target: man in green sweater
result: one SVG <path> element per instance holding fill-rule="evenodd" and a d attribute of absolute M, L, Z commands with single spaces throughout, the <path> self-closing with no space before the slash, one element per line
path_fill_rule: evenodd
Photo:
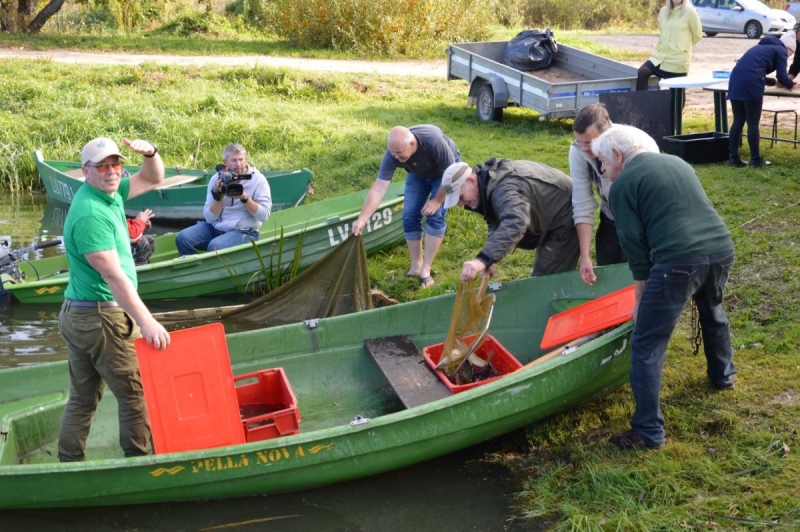
<path fill-rule="evenodd" d="M 682 160 L 672 155 L 647 153 L 635 135 L 624 127 L 607 131 L 594 142 L 592 148 L 613 184 L 610 191 L 610 202 L 622 248 L 626 254 L 635 284 L 634 328 L 631 345 L 632 366 L 630 379 L 636 405 L 629 430 L 612 437 L 611 442 L 623 448 L 658 448 L 665 442 L 664 419 L 659 407 L 662 372 L 668 341 L 690 297 L 697 306 L 707 364 L 707 373 L 712 385 L 719 390 L 733 390 L 735 369 L 728 320 L 722 307 L 723 295 L 734 259 L 734 247 L 729 232 L 707 197 L 693 168 Z"/>

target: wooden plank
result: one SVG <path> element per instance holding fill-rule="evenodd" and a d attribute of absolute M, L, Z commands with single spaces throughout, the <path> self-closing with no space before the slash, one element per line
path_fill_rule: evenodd
<path fill-rule="evenodd" d="M 84 181 L 85 177 L 83 173 L 82 168 L 77 168 L 79 169 L 75 169 L 63 172 L 66 175 L 72 178 L 77 180 Z"/>
<path fill-rule="evenodd" d="M 412 338 L 407 335 L 391 336 L 364 340 L 365 347 L 375 360 L 407 409 L 438 400 L 452 395 L 434 372 L 429 369 L 420 350 L 414 343 Z"/>
<path fill-rule="evenodd" d="M 165 178 L 160 186 L 156 187 L 156 190 L 164 190 L 173 187 L 193 182 L 204 177 L 199 175 L 190 175 L 179 175 Z"/>

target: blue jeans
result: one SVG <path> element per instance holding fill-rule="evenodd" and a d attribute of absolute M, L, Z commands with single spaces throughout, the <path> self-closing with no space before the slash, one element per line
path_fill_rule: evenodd
<path fill-rule="evenodd" d="M 403 226 L 405 240 L 410 241 L 418 241 L 422 239 L 422 216 L 421 211 L 428 199 L 435 197 L 441 185 L 441 177 L 435 180 L 421 178 L 414 174 L 408 172 L 406 180 L 404 195 Z M 433 215 L 426 218 L 426 224 L 425 233 L 438 238 L 444 237 L 447 226 L 445 219 L 445 209 L 441 206 Z M 460 156 L 456 156 L 455 162 L 460 162 Z"/>
<path fill-rule="evenodd" d="M 632 336 L 631 351 L 632 365 L 630 380 L 636 406 L 630 425 L 649 447 L 663 444 L 665 438 L 664 419 L 659 407 L 659 400 L 663 366 L 668 342 L 682 312 L 691 297 L 698 309 L 709 378 L 719 385 L 732 383 L 736 370 L 732 360 L 733 354 L 727 317 L 722 307 L 723 295 L 734 260 L 734 251 L 728 251 L 712 255 L 678 259 L 669 263 L 653 265 L 639 304 L 637 318 Z"/>
<path fill-rule="evenodd" d="M 207 222 L 199 222 L 195 225 L 182 230 L 176 235 L 175 242 L 180 256 L 194 254 L 196 250 L 205 251 L 212 251 L 239 245 L 250 241 L 259 239 L 259 231 L 252 229 L 239 229 L 227 232 L 222 232 L 215 229 L 213 225 Z"/>

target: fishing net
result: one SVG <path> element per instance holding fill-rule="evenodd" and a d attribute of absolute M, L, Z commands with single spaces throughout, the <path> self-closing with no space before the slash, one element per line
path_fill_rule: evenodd
<path fill-rule="evenodd" d="M 457 292 L 447 337 L 444 343 L 441 358 L 436 369 L 441 369 L 449 378 L 454 379 L 460 367 L 468 367 L 470 364 L 461 364 L 469 355 L 480 347 L 485 339 L 485 333 L 488 328 L 495 299 L 495 294 L 484 295 L 488 281 L 488 276 L 484 276 L 480 288 L 476 290 L 474 284 L 462 283 L 459 287 Z"/>
<path fill-rule="evenodd" d="M 325 256 L 289 282 L 245 305 L 162 313 L 153 316 L 168 329 L 175 330 L 207 323 L 221 321 L 230 332 L 302 322 L 306 320 L 347 314 L 374 308 L 370 286 L 366 252 L 362 236 L 351 236 Z"/>

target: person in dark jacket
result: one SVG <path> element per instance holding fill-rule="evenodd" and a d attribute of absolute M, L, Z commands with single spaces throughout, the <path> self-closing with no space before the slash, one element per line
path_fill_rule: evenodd
<path fill-rule="evenodd" d="M 493 276 L 496 272 L 495 265 L 516 248 L 537 250 L 531 275 L 536 276 L 574 270 L 577 266 L 580 250 L 572 215 L 572 180 L 561 171 L 537 162 L 492 158 L 472 169 L 467 163 L 459 162 L 448 167 L 442 178 L 442 187 L 446 193 L 444 209 L 457 205 L 482 215 L 488 226 L 489 232 L 488 240 L 475 259 L 465 262 L 462 267 L 461 282 L 468 282 L 488 269 Z"/>
<path fill-rule="evenodd" d="M 627 257 L 634 281 L 635 306 L 632 314 L 635 324 L 631 339 L 631 364 L 630 381 L 635 403 L 630 429 L 612 436 L 611 443 L 623 448 L 659 448 L 665 443 L 665 420 L 659 406 L 663 367 L 670 338 L 689 299 L 693 300 L 698 312 L 710 384 L 718 390 L 734 390 L 735 367 L 728 319 L 723 308 L 723 296 L 734 260 L 734 246 L 729 231 L 709 200 L 693 168 L 688 163 L 672 155 L 645 152 L 638 137 L 624 128 L 609 129 L 593 142 L 592 149 L 613 184 L 610 190 L 610 201 L 620 242 Z"/>
<path fill-rule="evenodd" d="M 729 135 L 730 156 L 729 165 L 733 167 L 749 166 L 740 158 L 739 149 L 743 128 L 746 122 L 748 130 L 747 137 L 750 153 L 749 167 L 767 166 L 772 164 L 761 157 L 759 147 L 759 124 L 762 112 L 764 90 L 766 85 L 776 86 L 775 79 L 767 78 L 767 73 L 776 72 L 777 82 L 783 87 L 791 89 L 795 84 L 787 72 L 787 58 L 795 51 L 797 44 L 795 32 L 789 31 L 780 38 L 768 35 L 762 38 L 757 45 L 749 49 L 739 60 L 732 70 L 729 82 L 728 98 L 731 103 L 733 119 Z"/>

